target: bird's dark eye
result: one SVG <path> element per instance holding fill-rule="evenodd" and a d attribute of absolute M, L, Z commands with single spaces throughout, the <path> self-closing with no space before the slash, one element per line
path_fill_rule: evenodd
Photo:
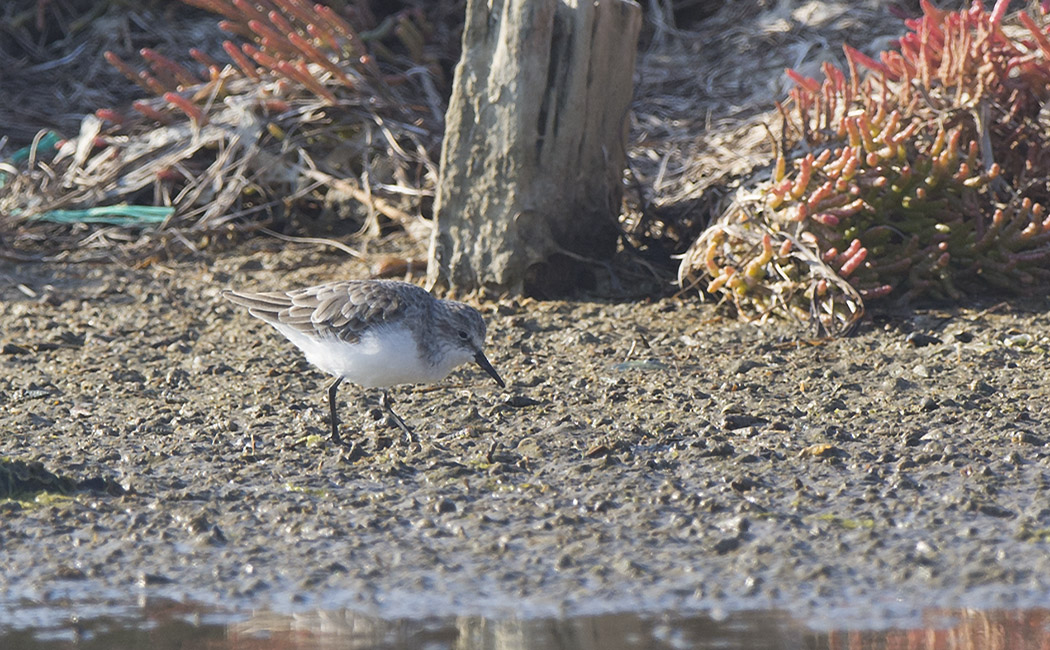
<path fill-rule="evenodd" d="M 467 332 L 463 330 L 458 330 L 458 335 L 461 339 L 465 341 L 468 340 L 469 336 Z"/>

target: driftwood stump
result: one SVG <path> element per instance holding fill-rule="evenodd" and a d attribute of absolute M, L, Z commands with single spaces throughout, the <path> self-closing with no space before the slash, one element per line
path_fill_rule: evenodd
<path fill-rule="evenodd" d="M 447 116 L 435 210 L 436 226 L 431 244 L 428 282 L 460 293 L 482 289 L 542 296 L 562 294 L 587 278 L 582 260 L 606 260 L 615 252 L 625 156 L 626 131 L 641 10 L 633 0 L 468 0 L 462 57 L 457 66 Z"/>

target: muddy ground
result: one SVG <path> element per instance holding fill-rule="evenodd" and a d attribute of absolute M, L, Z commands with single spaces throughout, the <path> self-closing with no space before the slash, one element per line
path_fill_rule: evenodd
<path fill-rule="evenodd" d="M 934 606 L 1029 606 L 1050 604 L 1050 453 L 1048 449 L 1050 320 L 1045 303 L 987 302 L 967 308 L 905 310 L 867 320 L 853 338 L 817 341 L 798 328 L 741 324 L 693 298 L 621 303 L 593 300 L 480 304 L 490 325 L 488 356 L 509 384 L 503 391 L 478 369 L 465 367 L 438 385 L 397 389 L 398 411 L 416 428 L 421 443 L 407 447 L 379 414 L 376 393 L 348 386 L 341 389 L 344 434 L 358 437 L 368 455 L 353 461 L 327 440 L 326 379 L 273 330 L 220 298 L 220 289 L 292 287 L 365 274 L 364 267 L 308 247 L 258 239 L 221 256 L 135 270 L 117 265 L 0 265 L 0 453 L 6 468 L 35 461 L 79 487 L 66 497 L 51 488 L 0 502 L 0 608 L 12 623 L 35 614 L 163 596 L 231 611 L 348 608 L 386 617 L 450 614 L 589 614 L 622 610 L 732 611 L 776 607 L 813 621 L 880 620 Z"/>

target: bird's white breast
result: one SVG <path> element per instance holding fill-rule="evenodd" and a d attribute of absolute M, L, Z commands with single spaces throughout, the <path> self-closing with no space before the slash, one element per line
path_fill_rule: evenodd
<path fill-rule="evenodd" d="M 358 342 L 351 344 L 335 338 L 316 338 L 308 336 L 290 327 L 274 326 L 301 350 L 309 362 L 323 371 L 364 387 L 385 387 L 400 384 L 433 382 L 442 379 L 457 365 L 440 358 L 437 363 L 429 363 L 421 356 L 419 348 L 410 330 L 403 325 L 394 324 L 372 328 L 363 334 Z"/>

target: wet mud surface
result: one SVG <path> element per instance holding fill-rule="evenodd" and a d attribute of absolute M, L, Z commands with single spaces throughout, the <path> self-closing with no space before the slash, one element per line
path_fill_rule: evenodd
<path fill-rule="evenodd" d="M 366 275 L 361 267 L 309 250 L 271 248 L 134 271 L 117 265 L 0 266 L 0 453 L 5 467 L 37 468 L 76 488 L 64 496 L 46 484 L 0 502 L 0 602 L 10 618 L 157 597 L 238 610 L 348 609 L 382 617 L 462 615 L 591 615 L 617 611 L 739 611 L 774 607 L 809 621 L 893 619 L 931 606 L 1030 607 L 1050 603 L 1049 401 L 1050 316 L 1045 303 L 988 301 L 970 308 L 926 308 L 870 319 L 852 339 L 816 340 L 795 329 L 740 324 L 692 298 L 641 303 L 515 301 L 479 304 L 489 324 L 488 356 L 509 385 L 502 390 L 478 369 L 465 367 L 438 385 L 395 389 L 396 407 L 421 439 L 408 447 L 378 411 L 378 393 L 344 385 L 340 392 L 344 436 L 356 436 L 367 455 L 355 460 L 327 441 L 326 378 L 275 332 L 220 298 L 222 288 L 273 289 Z"/>

